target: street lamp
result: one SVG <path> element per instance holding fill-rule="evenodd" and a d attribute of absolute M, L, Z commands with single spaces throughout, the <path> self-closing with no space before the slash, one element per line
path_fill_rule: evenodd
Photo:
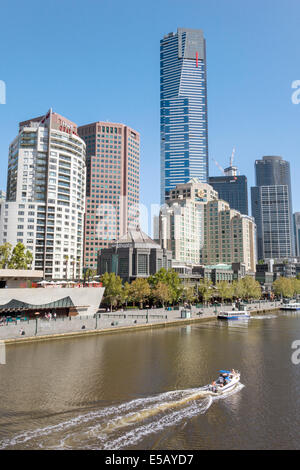
<path fill-rule="evenodd" d="M 35 318 L 36 322 L 35 329 L 35 336 L 37 335 L 38 327 L 38 315 L 41 313 L 39 312 L 35 312 L 36 317 Z"/>

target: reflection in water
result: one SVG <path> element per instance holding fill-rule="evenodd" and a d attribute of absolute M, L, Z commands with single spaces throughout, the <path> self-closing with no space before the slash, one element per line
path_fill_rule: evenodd
<path fill-rule="evenodd" d="M 0 449 L 163 449 L 300 448 L 298 432 L 300 424 L 300 398 L 299 394 L 300 368 L 291 363 L 291 343 L 300 337 L 299 315 L 270 315 L 254 317 L 247 321 L 222 322 L 217 320 L 199 324 L 157 330 L 19 345 L 7 347 L 6 365 L 0 367 Z M 201 386 L 211 382 L 216 376 L 217 370 L 226 368 L 240 370 L 243 384 L 221 397 L 209 396 Z"/>

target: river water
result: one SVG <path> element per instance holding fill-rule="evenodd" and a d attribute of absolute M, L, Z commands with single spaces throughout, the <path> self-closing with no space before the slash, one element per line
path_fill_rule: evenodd
<path fill-rule="evenodd" d="M 300 365 L 293 364 L 291 343 L 300 339 L 300 313 L 282 313 L 252 318 L 248 321 L 223 322 L 216 320 L 203 323 L 153 330 L 10 346 L 6 346 L 6 365 L 0 365 L 0 449 L 173 449 L 300 449 Z M 221 397 L 209 396 L 200 388 L 215 379 L 218 369 L 237 368 L 241 373 L 241 385 Z"/>

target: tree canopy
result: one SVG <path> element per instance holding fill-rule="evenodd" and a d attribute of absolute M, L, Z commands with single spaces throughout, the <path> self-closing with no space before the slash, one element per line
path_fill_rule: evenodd
<path fill-rule="evenodd" d="M 0 265 L 1 269 L 7 268 L 10 269 L 30 269 L 32 264 L 33 258 L 31 251 L 27 249 L 21 242 L 18 242 L 14 249 L 10 243 L 6 243 L 0 246 Z"/>

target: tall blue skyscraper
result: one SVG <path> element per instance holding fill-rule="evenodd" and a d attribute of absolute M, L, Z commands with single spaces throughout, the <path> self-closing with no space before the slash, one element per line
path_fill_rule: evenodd
<path fill-rule="evenodd" d="M 197 177 L 200 181 L 207 182 L 208 176 L 208 151 L 206 67 L 206 50 L 205 41 L 202 30 L 178 28 L 177 33 L 170 33 L 161 40 L 160 49 L 160 99 L 161 121 L 161 204 L 168 196 L 169 191 L 178 184 L 187 182 L 193 177 Z"/>

